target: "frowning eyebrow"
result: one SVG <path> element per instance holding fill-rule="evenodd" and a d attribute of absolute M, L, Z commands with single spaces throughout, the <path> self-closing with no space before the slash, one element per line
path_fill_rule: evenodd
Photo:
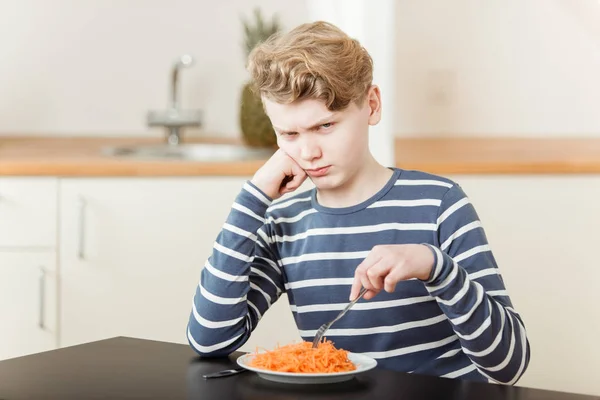
<path fill-rule="evenodd" d="M 332 114 L 319 120 L 307 129 L 308 130 L 313 131 L 317 129 L 322 125 L 331 121 L 335 116 L 336 115 Z M 289 130 L 281 128 L 274 126 L 275 130 L 278 132 L 282 133 L 286 133 L 295 132 L 294 130 Z"/>

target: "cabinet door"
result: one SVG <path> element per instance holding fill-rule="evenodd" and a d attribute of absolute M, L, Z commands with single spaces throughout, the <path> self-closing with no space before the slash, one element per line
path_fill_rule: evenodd
<path fill-rule="evenodd" d="M 27 248 L 40 247 L 54 250 L 56 243 L 57 197 L 57 178 L 0 178 L 0 248 L 29 247 Z"/>
<path fill-rule="evenodd" d="M 11 358 L 53 349 L 57 347 L 57 297 L 55 267 L 56 257 L 54 252 L 43 253 L 27 252 L 0 252 L 0 318 L 2 322 L 0 332 L 0 359 Z"/>
<path fill-rule="evenodd" d="M 600 291 L 588 285 L 600 279 L 600 268 L 595 250 L 598 246 L 600 175 L 573 175 L 553 176 L 525 175 L 521 176 L 452 176 L 464 189 L 477 209 L 513 304 L 522 317 L 532 348 L 531 362 L 517 385 L 566 392 L 586 393 L 600 395 L 600 381 L 597 377 L 600 364 L 600 348 L 597 344 L 600 333 L 600 321 L 598 310 Z M 585 368 L 567 368 L 572 365 Z"/>
<path fill-rule="evenodd" d="M 244 182 L 244 178 L 167 178 L 155 179 L 133 178 L 112 179 L 65 179 L 60 182 L 61 199 L 59 229 L 61 269 L 61 345 L 71 345 L 121 335 L 157 340 L 187 343 L 186 326 L 200 272 L 233 202 Z"/>

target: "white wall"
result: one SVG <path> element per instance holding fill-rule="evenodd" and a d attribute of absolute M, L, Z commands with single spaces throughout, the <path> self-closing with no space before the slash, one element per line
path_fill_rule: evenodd
<path fill-rule="evenodd" d="M 600 136 L 600 2 L 595 0 L 399 0 L 397 6 L 397 132 L 401 136 L 445 135 L 586 136 Z"/>
<path fill-rule="evenodd" d="M 249 14 L 255 5 L 260 5 L 267 14 L 279 12 L 287 29 L 306 21 L 310 17 L 305 1 L 283 2 L 272 0 L 229 0 L 225 2 L 202 0 L 85 0 L 22 0 L 0 1 L 0 134 L 23 133 L 102 135 L 147 135 L 149 131 L 145 124 L 146 110 L 165 107 L 168 99 L 168 75 L 172 59 L 187 51 L 199 58 L 198 65 L 182 72 L 182 96 L 184 107 L 202 107 L 206 116 L 204 129 L 196 134 L 238 135 L 237 115 L 240 84 L 246 79 L 239 14 Z M 600 3 L 596 0 L 415 0 L 396 0 L 396 83 L 382 87 L 383 92 L 394 91 L 396 107 L 384 109 L 384 114 L 395 120 L 394 131 L 400 136 L 431 135 L 561 135 L 600 136 Z M 161 135 L 163 131 L 152 129 L 150 135 Z"/>
<path fill-rule="evenodd" d="M 22 0 L 0 2 L 0 134 L 16 133 L 128 135 L 149 134 L 144 120 L 147 110 L 165 108 L 169 98 L 169 72 L 173 59 L 188 51 L 199 60 L 195 66 L 181 73 L 183 107 L 203 109 L 206 115 L 204 131 L 228 135 L 238 135 L 237 114 L 240 87 L 246 78 L 241 14 L 249 16 L 257 4 L 266 14 L 279 13 L 286 29 L 306 20 L 305 2 L 283 2 L 275 0 L 230 0 L 222 1 L 200 0 Z M 152 134 L 163 135 L 161 130 L 152 130 Z"/>

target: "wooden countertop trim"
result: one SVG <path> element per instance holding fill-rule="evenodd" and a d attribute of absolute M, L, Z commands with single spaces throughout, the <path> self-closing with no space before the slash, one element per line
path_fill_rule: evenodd
<path fill-rule="evenodd" d="M 454 174 L 581 174 L 600 173 L 600 138 L 455 138 L 449 139 L 437 138 L 401 139 L 396 140 L 395 154 L 397 166 L 407 169 L 416 169 L 443 175 Z"/>
<path fill-rule="evenodd" d="M 167 162 L 148 162 L 136 161 L 115 163 L 102 161 L 92 162 L 47 161 L 43 162 L 30 161 L 14 162 L 0 162 L 0 176 L 46 176 L 69 177 L 123 177 L 146 176 L 150 177 L 171 176 L 251 176 L 264 162 L 207 163 Z"/>
<path fill-rule="evenodd" d="M 441 175 L 462 174 L 600 174 L 600 138 L 552 138 L 548 139 L 512 138 L 398 138 L 395 143 L 396 165 L 401 168 L 419 170 Z M 0 176 L 61 176 L 76 177 L 181 176 L 251 176 L 263 164 L 263 160 L 230 163 L 135 160 L 103 156 L 100 151 L 103 147 L 116 145 L 161 143 L 159 139 L 117 138 L 94 137 L 90 138 L 34 137 L 0 137 Z M 196 142 L 223 143 L 239 143 L 239 140 L 217 139 L 203 139 Z"/>
<path fill-rule="evenodd" d="M 139 144 L 144 145 L 162 144 L 163 140 L 155 138 L 61 137 L 0 137 L 0 176 L 42 176 L 77 177 L 120 177 L 145 176 L 150 177 L 171 176 L 251 176 L 265 162 L 261 160 L 218 163 L 220 162 L 193 162 L 170 160 L 150 160 L 134 159 L 106 156 L 101 153 L 104 148 L 114 146 L 123 146 Z M 230 139 L 211 138 L 189 141 L 195 143 L 218 143 L 239 144 L 240 140 Z"/>

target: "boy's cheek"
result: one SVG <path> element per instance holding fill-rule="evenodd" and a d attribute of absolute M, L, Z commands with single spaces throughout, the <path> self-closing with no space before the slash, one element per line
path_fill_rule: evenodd
<path fill-rule="evenodd" d="M 286 154 L 291 157 L 294 161 L 298 161 L 297 153 L 292 145 L 283 140 L 278 140 L 277 144 L 280 149 Z"/>

